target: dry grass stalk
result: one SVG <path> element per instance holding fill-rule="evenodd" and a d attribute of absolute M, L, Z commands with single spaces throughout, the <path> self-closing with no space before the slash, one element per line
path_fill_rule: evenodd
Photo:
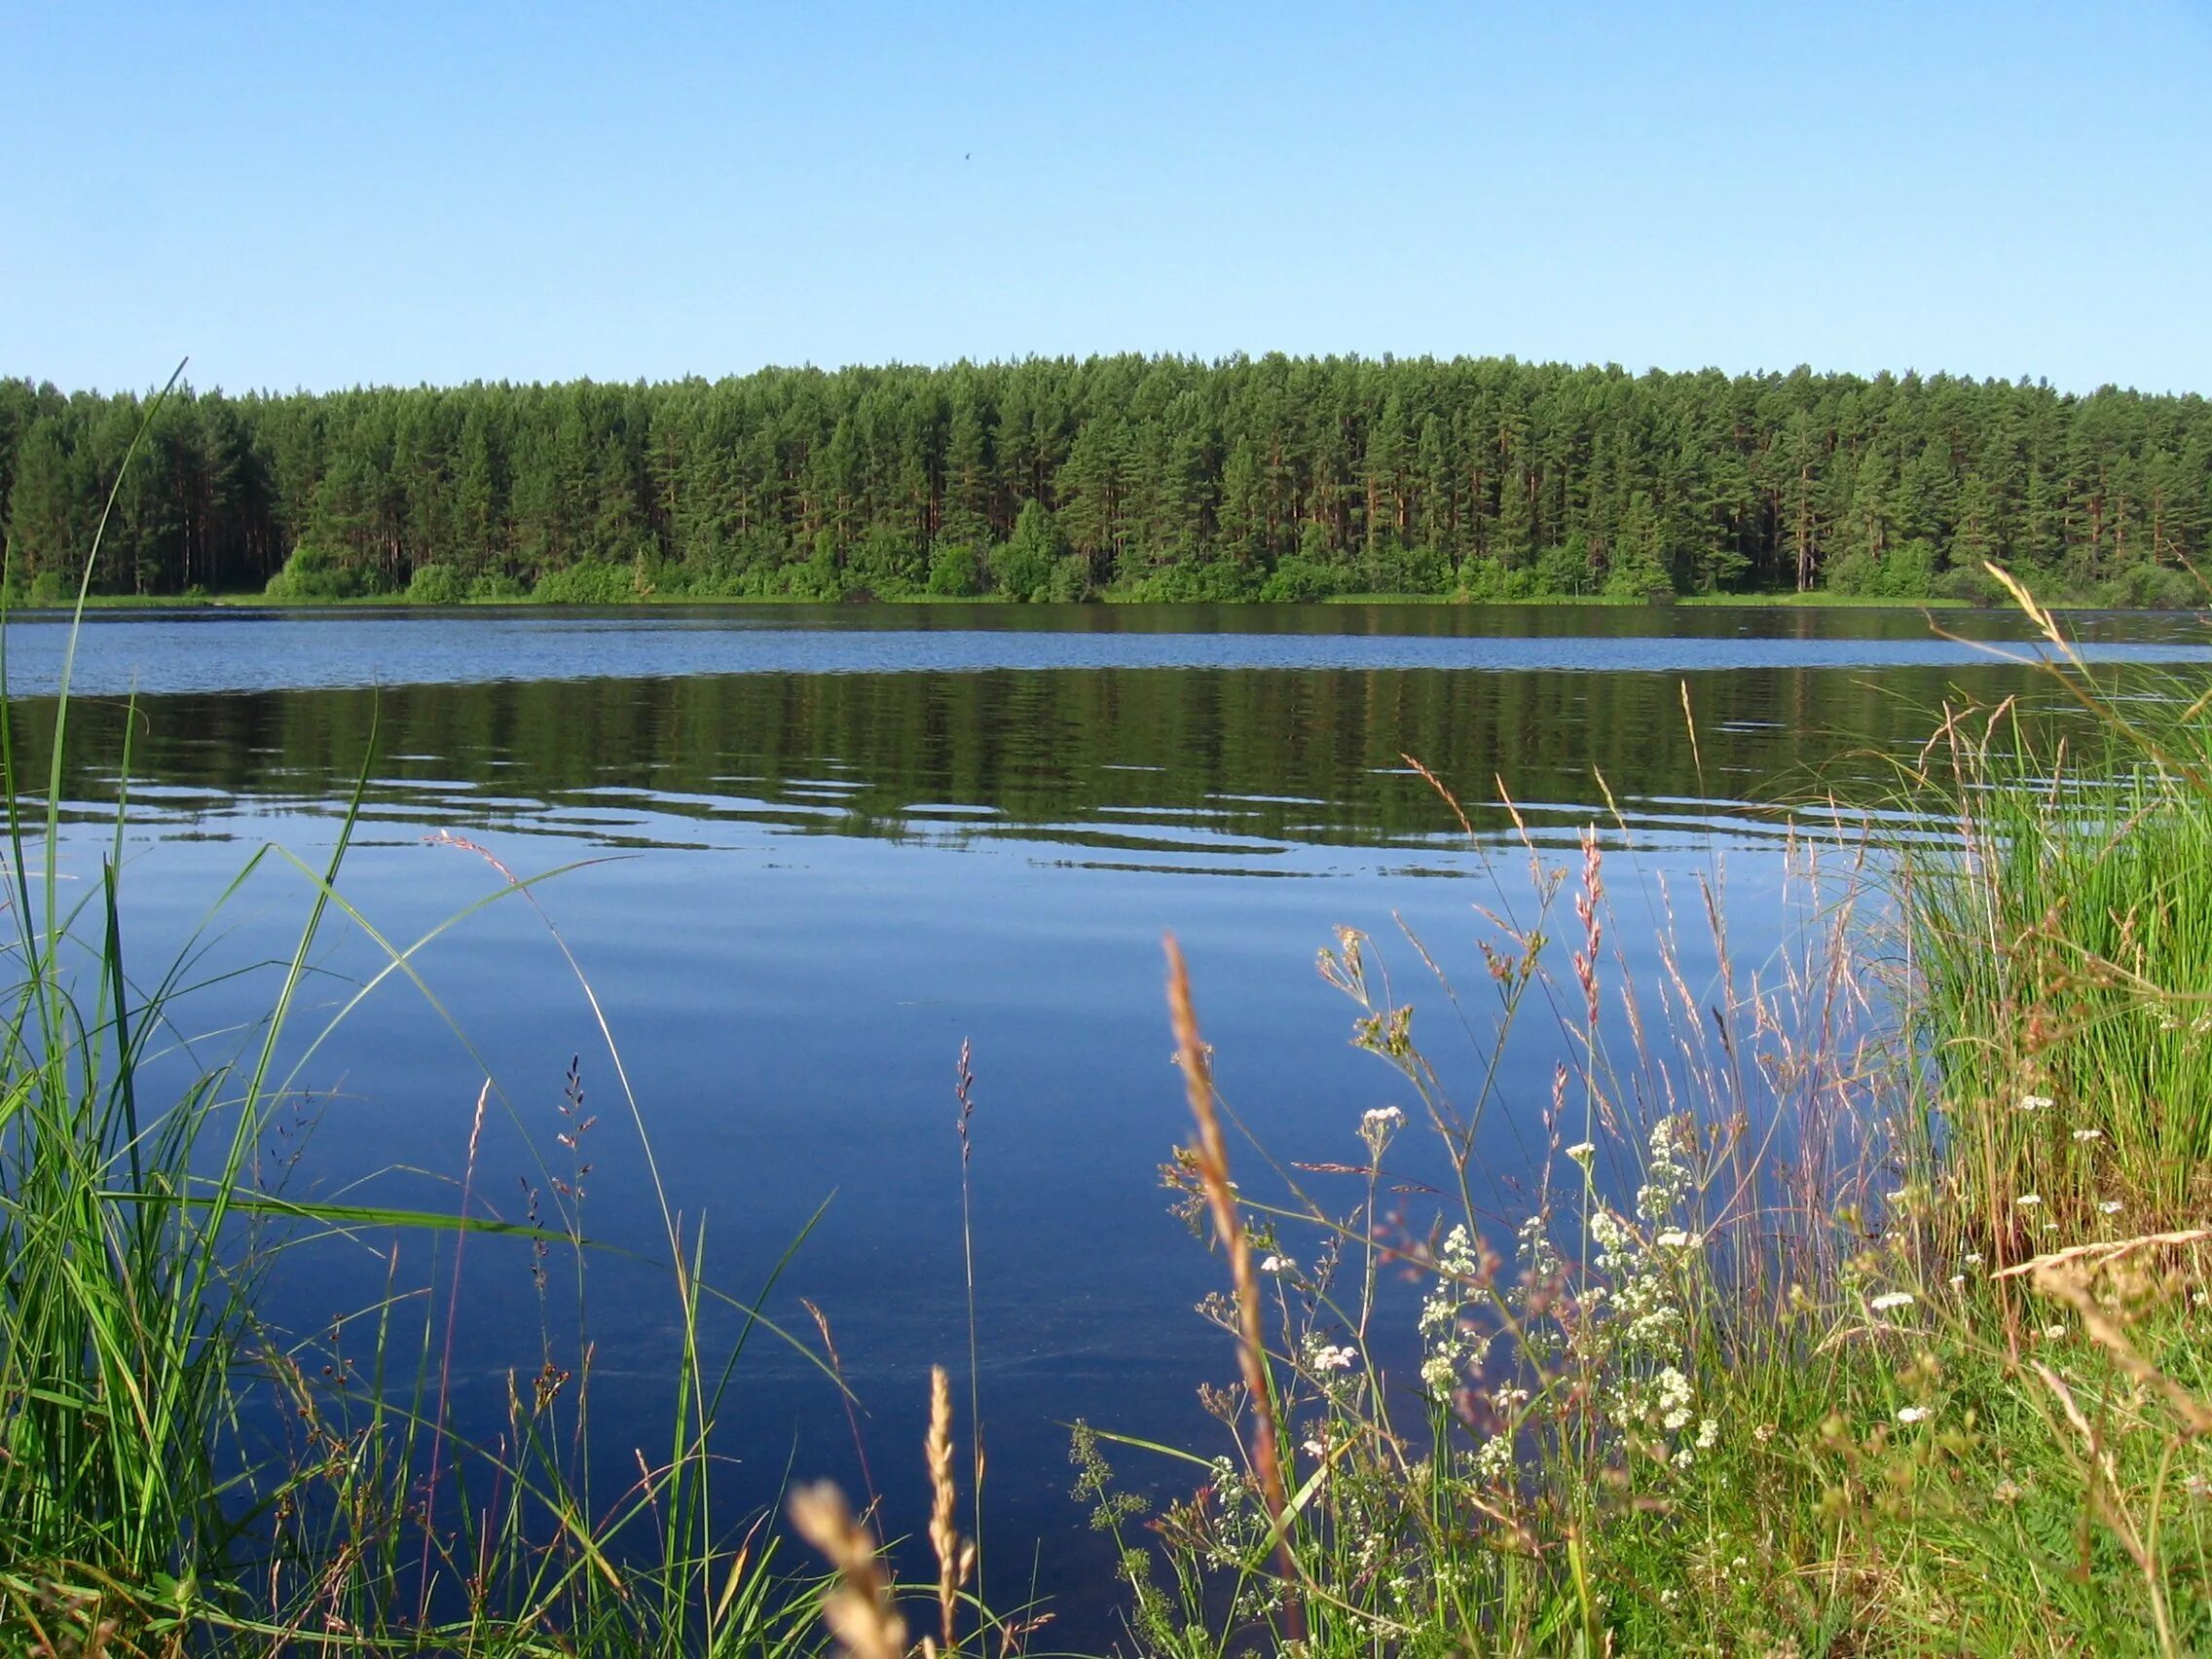
<path fill-rule="evenodd" d="M 1299 1575 L 1286 1531 L 1286 1496 L 1277 1452 L 1276 1428 L 1264 1357 L 1263 1300 L 1230 1179 L 1226 1147 L 1213 1098 L 1208 1051 L 1202 1041 L 1193 1006 L 1186 965 L 1177 942 L 1171 934 L 1163 941 L 1168 964 L 1167 995 L 1179 1060 L 1198 1131 L 1197 1167 L 1216 1229 L 1228 1255 L 1239 1319 L 1239 1363 L 1256 1420 L 1248 1452 L 1273 1530 L 1283 1585 L 1285 1614 L 1293 1640 L 1303 1636 L 1302 1610 L 1293 1590 Z"/>
<path fill-rule="evenodd" d="M 955 1623 L 957 1593 L 975 1567 L 976 1546 L 960 1537 L 955 1521 L 956 1492 L 953 1474 L 953 1409 L 949 1375 L 942 1366 L 933 1366 L 930 1419 L 925 1448 L 934 1495 L 929 1536 L 939 1565 L 938 1595 L 940 1618 L 941 1641 L 947 1653 L 956 1649 Z"/>
<path fill-rule="evenodd" d="M 2136 1565 L 2144 1578 L 2151 1604 L 2160 1653 L 2178 1655 L 2163 1590 L 2154 1535 L 2147 1537 L 2126 1506 L 2115 1456 L 2062 1380 L 2047 1366 L 2037 1360 L 2030 1365 L 2059 1404 L 2067 1421 L 2083 1441 L 2084 1452 L 2083 1465 L 2090 1510 L 2107 1528 Z"/>
<path fill-rule="evenodd" d="M 854 1659 L 905 1659 L 908 1639 L 904 1622 L 893 1606 L 889 1584 L 882 1570 L 874 1539 L 852 1514 L 843 1493 L 832 1482 L 798 1489 L 790 1499 L 789 1511 L 795 1529 L 831 1563 L 840 1583 L 824 1597 L 822 1614 L 833 1637 Z"/>
<path fill-rule="evenodd" d="M 2212 1240 L 2212 1230 L 2191 1229 L 2069 1247 L 2001 1271 L 1999 1277 L 2029 1275 L 2036 1289 L 2074 1308 L 2086 1335 L 2106 1349 L 2120 1369 L 2133 1381 L 2163 1398 L 2192 1437 L 2212 1434 L 2212 1409 L 2136 1350 L 2120 1323 L 2097 1294 L 2097 1278 L 2131 1258 L 2157 1248 L 2183 1248 Z"/>

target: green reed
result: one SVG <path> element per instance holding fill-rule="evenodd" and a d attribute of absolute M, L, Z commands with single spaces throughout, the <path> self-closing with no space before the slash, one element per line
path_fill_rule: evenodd
<path fill-rule="evenodd" d="M 2033 1249 L 2032 1227 L 2105 1213 L 2145 1227 L 2202 1214 L 2212 1144 L 2212 1067 L 2205 1059 L 2212 1023 L 2212 729 L 2181 686 L 2168 683 L 2139 691 L 2124 725 L 2100 721 L 2086 743 L 2056 740 L 2013 706 L 1952 714 L 1928 763 L 1965 849 L 1957 858 L 1908 858 L 1910 933 L 1951 1171 L 1974 1192 L 1979 1232 L 2009 1250 Z M 2097 712 L 2113 707 L 2095 682 L 2059 669 Z M 2017 1199 L 2035 1194 L 2044 1216 L 2024 1216 Z"/>

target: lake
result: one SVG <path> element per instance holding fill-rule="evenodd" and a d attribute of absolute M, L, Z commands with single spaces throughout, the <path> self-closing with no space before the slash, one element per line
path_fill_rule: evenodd
<path fill-rule="evenodd" d="M 719 1283 L 813 1343 L 804 1297 L 831 1320 L 894 1532 L 927 1519 L 918 1456 L 928 1365 L 968 1363 L 954 1062 L 972 1045 L 977 1337 L 988 1445 L 993 1593 L 1097 1583 L 1106 1556 L 1066 1493 L 1068 1421 L 1226 1452 L 1194 1391 L 1235 1375 L 1230 1344 L 1192 1311 L 1219 1272 L 1167 1207 L 1157 1168 L 1189 1128 L 1161 999 L 1161 934 L 1181 938 L 1224 1094 L 1280 1158 L 1353 1161 L 1364 1109 L 1412 1102 L 1397 1076 L 1348 1044 L 1352 1008 L 1313 971 L 1339 924 L 1372 933 L 1461 1080 L 1474 1064 L 1397 920 L 1466 984 L 1482 979 L 1483 908 L 1528 904 L 1531 883 L 1505 794 L 1546 862 L 1573 864 L 1584 826 L 1599 826 L 1623 974 L 1656 972 L 1660 917 L 1714 881 L 1740 963 L 1766 959 L 1789 940 L 1784 864 L 1792 831 L 1854 836 L 1869 813 L 1910 828 L 1897 780 L 1949 692 L 2054 704 L 2011 617 L 1952 613 L 1945 640 L 1915 611 L 1385 607 L 1154 610 L 936 606 L 555 612 L 203 611 L 93 616 L 75 658 L 65 880 L 93 883 L 129 740 L 124 886 L 129 962 L 151 978 L 213 913 L 171 1067 L 235 1051 L 307 907 L 309 883 L 274 860 L 225 893 L 262 842 L 326 860 L 358 785 L 359 818 L 339 889 L 389 940 L 410 942 L 521 876 L 570 866 L 438 934 L 416 958 L 437 1006 L 395 976 L 350 1012 L 305 1066 L 298 1125 L 264 1149 L 267 1176 L 306 1195 L 452 1207 L 517 1219 L 559 1179 L 580 1187 L 583 1232 L 645 1257 L 593 1254 L 580 1339 L 572 1271 L 558 1261 L 541 1291 L 526 1244 L 477 1240 L 463 1270 L 453 1385 L 463 1416 L 497 1426 L 509 1375 L 590 1349 L 596 1451 L 608 1493 L 659 1446 L 677 1317 L 658 1192 Z M 722 1428 L 731 1514 L 771 1503 L 787 1476 L 863 1479 L 843 1406 L 813 1365 L 756 1331 Z M 307 1251 L 279 1267 L 271 1310 L 303 1340 L 323 1333 L 401 1282 L 448 1282 L 428 1238 L 365 1235 Z M 1560 1043 L 1539 1025 L 1506 1070 L 1483 1156 L 1505 1244 Z M 42 778 L 65 630 L 34 616 L 6 630 L 18 744 Z M 2194 619 L 2099 613 L 2070 622 L 2114 673 L 2212 661 Z M 378 948 L 339 916 L 319 940 L 294 1051 L 377 970 Z M 598 996 L 650 1141 L 648 1158 L 566 946 Z M 1124 1453 L 1117 1461 L 1140 1491 L 1188 1489 L 1188 1472 Z M 1102 1639 L 1105 1602 L 1072 1593 L 1061 1635 Z M 1458 792 L 1476 835 L 1405 761 L 1410 755 Z M 504 1089 L 479 1132 L 474 1112 L 487 1067 Z M 585 1106 L 562 1113 L 571 1055 Z"/>

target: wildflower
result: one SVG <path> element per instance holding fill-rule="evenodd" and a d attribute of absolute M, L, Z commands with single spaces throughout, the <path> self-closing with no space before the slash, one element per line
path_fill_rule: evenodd
<path fill-rule="evenodd" d="M 1310 1363 L 1317 1370 L 1329 1371 L 1349 1369 L 1357 1358 L 1355 1349 L 1347 1346 L 1321 1345 L 1313 1349 L 1310 1355 Z"/>
<path fill-rule="evenodd" d="M 1998 1501 L 2009 1504 L 2017 1502 L 2022 1494 L 2022 1489 L 2009 1478 L 2000 1479 L 1992 1491 L 1992 1496 Z"/>
<path fill-rule="evenodd" d="M 1932 1415 L 1932 1408 L 1915 1405 L 1901 1408 L 1896 1414 L 1898 1420 L 1902 1423 L 1913 1424 L 1924 1420 Z"/>
<path fill-rule="evenodd" d="M 2061 1340 L 2068 1334 L 2064 1325 L 2054 1324 L 2043 1328 L 2042 1334 L 2046 1340 L 2053 1341 Z"/>
<path fill-rule="evenodd" d="M 2122 1210 L 2123 1206 L 2120 1200 L 2113 1199 L 2099 1201 L 2097 1207 L 2100 1212 L 2107 1215 L 2118 1215 Z"/>
<path fill-rule="evenodd" d="M 1278 1254 L 1270 1254 L 1262 1260 L 1259 1266 L 1262 1272 L 1272 1274 L 1296 1273 L 1298 1266 L 1294 1259 Z"/>
<path fill-rule="evenodd" d="M 1478 1479 L 1493 1483 L 1505 1479 L 1514 1469 L 1514 1449 L 1510 1435 L 1498 1434 L 1490 1437 L 1475 1453 L 1472 1458 L 1473 1470 Z"/>
<path fill-rule="evenodd" d="M 1870 1300 L 1869 1307 L 1873 1311 L 1882 1312 L 1913 1306 L 1916 1300 L 1912 1294 L 1899 1291 L 1881 1294 Z"/>
<path fill-rule="evenodd" d="M 1372 1159 L 1379 1161 L 1384 1148 L 1406 1122 L 1405 1113 L 1395 1105 L 1368 1110 L 1364 1113 L 1358 1130 L 1359 1136 L 1368 1148 Z"/>
<path fill-rule="evenodd" d="M 1593 1142 L 1585 1140 L 1566 1149 L 1565 1156 L 1587 1171 L 1593 1163 L 1596 1149 Z"/>
<path fill-rule="evenodd" d="M 2030 1093 L 2021 1096 L 2018 1102 L 2018 1109 L 2024 1111 L 2042 1110 L 2050 1108 L 2054 1103 L 2051 1097 L 2040 1094 Z"/>
<path fill-rule="evenodd" d="M 2030 1193 L 2019 1196 L 2015 1201 L 2019 1207 L 2033 1207 L 2040 1206 L 2044 1201 L 2039 1194 Z"/>
<path fill-rule="evenodd" d="M 1984 1258 L 1979 1252 L 1971 1252 L 1962 1257 L 1963 1264 L 1970 1267 L 1977 1267 L 1982 1265 Z"/>
<path fill-rule="evenodd" d="M 1947 1281 L 1949 1286 L 1954 1289 L 1962 1288 L 1966 1281 L 1966 1274 L 1952 1274 Z"/>
<path fill-rule="evenodd" d="M 2184 1477 L 2183 1486 L 2191 1497 L 2200 1500 L 2212 1493 L 2212 1483 L 2208 1483 L 2202 1474 L 2193 1472 Z"/>
<path fill-rule="evenodd" d="M 2084 1143 L 2098 1140 L 2103 1138 L 2103 1131 L 2093 1127 L 2077 1128 L 2072 1133 L 2072 1138 L 2077 1142 Z"/>
<path fill-rule="evenodd" d="M 1419 1328 L 1428 1348 L 1419 1370 L 1424 1383 L 1436 1394 L 1448 1393 L 1473 1350 L 1461 1326 L 1461 1313 L 1469 1299 L 1469 1289 L 1482 1272 L 1482 1261 L 1475 1242 L 1464 1225 L 1456 1225 L 1445 1238 L 1435 1264 L 1439 1282 L 1424 1300 L 1419 1315 Z M 1541 1218 L 1531 1218 L 1539 1227 Z"/>
<path fill-rule="evenodd" d="M 1308 1438 L 1302 1444 L 1302 1451 L 1309 1456 L 1317 1460 L 1325 1458 L 1327 1451 L 1326 1447 L 1319 1439 Z"/>
<path fill-rule="evenodd" d="M 1693 1249 L 1702 1245 L 1702 1235 L 1678 1229 L 1668 1229 L 1656 1234 L 1653 1242 L 1657 1247 L 1676 1249 Z"/>

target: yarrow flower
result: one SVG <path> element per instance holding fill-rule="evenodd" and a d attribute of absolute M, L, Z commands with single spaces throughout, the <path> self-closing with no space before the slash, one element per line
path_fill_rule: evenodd
<path fill-rule="evenodd" d="M 2093 1127 L 2077 1128 L 2072 1133 L 2072 1137 L 2075 1141 L 2083 1143 L 2090 1142 L 2103 1138 L 2103 1131 Z"/>
<path fill-rule="evenodd" d="M 1596 1149 L 1594 1142 L 1584 1140 L 1565 1149 L 1565 1156 L 1577 1164 L 1587 1170 L 1594 1161 Z"/>
<path fill-rule="evenodd" d="M 1914 1405 L 1901 1408 L 1896 1414 L 1898 1421 L 1908 1424 L 1917 1423 L 1926 1419 L 1932 1415 L 1932 1408 Z"/>
<path fill-rule="evenodd" d="M 2015 1201 L 2019 1207 L 2033 1207 L 2040 1206 L 2044 1200 L 2039 1194 L 2030 1193 L 2019 1196 Z"/>
<path fill-rule="evenodd" d="M 2120 1200 L 2113 1199 L 2099 1201 L 2097 1207 L 2100 1212 L 2107 1215 L 2117 1215 L 2122 1210 L 2123 1206 Z"/>
<path fill-rule="evenodd" d="M 1309 1362 L 1317 1370 L 1328 1371 L 1348 1370 L 1353 1364 L 1357 1356 L 1354 1348 L 1348 1346 L 1336 1346 L 1322 1345 L 1312 1349 Z"/>
<path fill-rule="evenodd" d="M 1297 1270 L 1297 1264 L 1294 1259 L 1278 1254 L 1270 1254 L 1259 1263 L 1261 1272 L 1272 1274 L 1294 1273 Z"/>
<path fill-rule="evenodd" d="M 2018 1109 L 2024 1111 L 2032 1111 L 2047 1109 L 2053 1106 L 2054 1102 L 2052 1098 L 2044 1094 L 2028 1093 L 2021 1096 L 2018 1102 Z"/>
<path fill-rule="evenodd" d="M 1903 1292 L 1891 1292 L 1878 1295 L 1871 1299 L 1869 1306 L 1873 1311 L 1882 1312 L 1913 1306 L 1917 1300 L 1912 1294 Z"/>

